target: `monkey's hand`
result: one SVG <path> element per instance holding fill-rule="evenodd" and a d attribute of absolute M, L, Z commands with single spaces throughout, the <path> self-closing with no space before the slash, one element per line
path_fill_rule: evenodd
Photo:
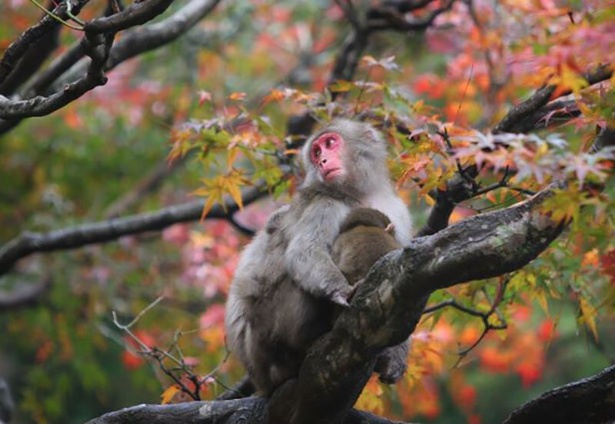
<path fill-rule="evenodd" d="M 334 303 L 343 307 L 349 307 L 349 301 L 353 293 L 353 288 L 346 284 L 347 288 L 334 289 L 329 295 L 329 299 Z"/>

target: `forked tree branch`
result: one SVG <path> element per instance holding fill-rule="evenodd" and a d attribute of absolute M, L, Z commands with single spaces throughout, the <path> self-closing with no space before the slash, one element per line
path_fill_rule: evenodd
<path fill-rule="evenodd" d="M 21 98 L 10 99 L 0 97 L 0 134 L 10 131 L 24 118 L 47 115 L 65 106 L 97 86 L 107 82 L 104 74 L 126 60 L 169 43 L 187 31 L 213 10 L 220 0 L 192 0 L 168 18 L 158 23 L 143 27 L 139 26 L 164 12 L 174 0 L 149 0 L 141 2 L 135 2 L 123 10 L 112 15 L 93 19 L 84 25 L 85 37 L 61 56 L 55 59 L 46 69 L 34 76 L 31 82 L 21 90 Z M 5 53 L 0 62 L 0 76 L 8 77 L 27 50 L 49 31 L 49 26 L 58 24 L 47 16 L 40 23 L 24 33 Z M 89 49 L 103 34 L 107 44 L 105 55 L 101 63 L 98 57 L 93 57 Z M 84 53 L 93 58 L 90 63 L 83 63 L 72 69 L 69 69 L 82 58 Z M 125 36 L 112 46 L 114 33 L 127 29 Z M 74 7 L 73 14 L 88 0 L 81 0 L 78 7 Z M 60 8 L 53 12 L 62 17 L 65 10 Z M 53 83 L 54 89 L 49 90 Z"/>

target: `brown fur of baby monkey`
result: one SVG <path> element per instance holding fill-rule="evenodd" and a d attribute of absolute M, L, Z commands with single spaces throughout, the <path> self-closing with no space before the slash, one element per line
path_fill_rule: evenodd
<path fill-rule="evenodd" d="M 372 266 L 383 256 L 393 250 L 403 247 L 395 238 L 395 229 L 389 218 L 383 213 L 375 209 L 369 208 L 356 208 L 350 212 L 340 227 L 340 233 L 332 246 L 332 259 L 338 266 L 350 284 L 354 285 L 365 277 Z"/>

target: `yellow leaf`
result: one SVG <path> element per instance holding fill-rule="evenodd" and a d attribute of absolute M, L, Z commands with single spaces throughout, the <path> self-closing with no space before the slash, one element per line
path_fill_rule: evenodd
<path fill-rule="evenodd" d="M 168 404 L 179 391 L 178 387 L 174 385 L 171 385 L 162 393 L 161 398 L 161 404 Z"/>
<path fill-rule="evenodd" d="M 585 325 L 591 332 L 595 340 L 598 341 L 598 335 L 597 328 L 595 320 L 597 313 L 596 308 L 589 303 L 585 298 L 581 297 L 579 301 L 580 312 L 580 316 L 579 323 Z"/>
<path fill-rule="evenodd" d="M 356 407 L 360 409 L 369 411 L 375 414 L 382 415 L 384 412 L 384 402 L 382 398 L 383 392 L 381 387 L 374 375 L 366 385 L 358 400 L 357 399 Z"/>
<path fill-rule="evenodd" d="M 246 95 L 246 93 L 242 92 L 234 92 L 230 94 L 229 99 L 234 100 L 241 100 L 245 99 Z"/>
<path fill-rule="evenodd" d="M 350 90 L 356 86 L 353 82 L 344 80 L 338 80 L 333 83 L 329 86 L 329 90 L 332 92 L 346 92 Z"/>
<path fill-rule="evenodd" d="M 595 248 L 590 251 L 585 253 L 581 264 L 583 266 L 598 267 L 599 265 L 599 255 L 598 250 Z"/>
<path fill-rule="evenodd" d="M 241 193 L 240 186 L 229 181 L 227 187 L 228 192 L 231 197 L 233 200 L 238 206 L 240 210 L 243 210 L 242 194 Z"/>
<path fill-rule="evenodd" d="M 549 311 L 548 310 L 548 300 L 546 292 L 541 290 L 535 290 L 532 296 L 533 296 L 536 300 L 540 306 L 543 311 L 548 315 Z"/>
<path fill-rule="evenodd" d="M 200 220 L 204 220 L 213 207 L 215 200 L 212 196 L 208 197 L 203 209 L 200 219 Z"/>
<path fill-rule="evenodd" d="M 230 171 L 237 157 L 241 150 L 237 148 L 233 148 L 228 151 L 227 158 L 227 167 Z"/>
<path fill-rule="evenodd" d="M 562 68 L 561 77 L 561 83 L 565 86 L 569 88 L 573 93 L 578 94 L 580 90 L 588 86 L 588 81 L 580 75 L 565 64 L 564 64 Z"/>
<path fill-rule="evenodd" d="M 279 102 L 279 101 L 284 99 L 285 95 L 283 91 L 278 89 L 273 89 L 263 100 L 263 104 L 267 104 L 273 101 L 274 102 Z"/>

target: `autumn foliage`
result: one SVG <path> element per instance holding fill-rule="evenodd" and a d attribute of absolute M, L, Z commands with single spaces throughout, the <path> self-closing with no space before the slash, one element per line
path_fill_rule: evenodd
<path fill-rule="evenodd" d="M 367 119 L 380 128 L 390 145 L 390 170 L 420 229 L 441 192 L 463 170 L 475 170 L 475 175 L 461 173 L 473 195 L 456 206 L 448 222 L 452 223 L 526 200 L 552 183 L 566 181 L 543 206 L 550 219 L 569 223 L 568 230 L 529 266 L 495 278 L 435 291 L 412 337 L 408 374 L 394 387 L 370 379 L 355 407 L 395 420 L 470 423 L 502 421 L 513 408 L 548 388 L 597 372 L 614 359 L 615 273 L 614 148 L 591 149 L 599 130 L 614 127 L 615 6 L 607 1 L 431 1 L 424 7 L 398 13 L 376 1 L 293 2 L 260 0 L 221 5 L 177 43 L 122 64 L 108 73 L 108 82 L 47 117 L 28 119 L 0 139 L 0 183 L 0 237 L 3 244 L 25 231 L 47 232 L 89 222 L 101 222 L 196 200 L 203 202 L 197 217 L 147 232 L 124 235 L 113 243 L 24 258 L 0 283 L 0 298 L 22 285 L 22 278 L 50 273 L 54 283 L 33 302 L 0 311 L 0 376 L 14 384 L 20 422 L 83 422 L 107 411 L 144 402 L 169 404 L 217 398 L 245 374 L 224 347 L 224 302 L 242 248 L 275 207 L 288 201 L 300 182 L 301 172 L 295 159 L 302 137 L 288 132 L 292 118 L 310 116 L 321 122 L 339 115 Z M 0 52 L 41 17 L 34 1 L 14 0 L 0 5 Z M 352 66 L 338 61 L 357 27 L 369 28 L 370 41 Z M 545 108 L 508 123 L 508 112 L 538 91 L 545 96 Z M 80 31 L 62 29 L 61 53 L 80 38 Z M 102 5 L 86 5 L 79 16 L 85 20 L 100 16 Z M 259 194 L 248 200 L 246 193 L 257 188 Z M 409 25 L 426 20 L 422 28 Z"/>

